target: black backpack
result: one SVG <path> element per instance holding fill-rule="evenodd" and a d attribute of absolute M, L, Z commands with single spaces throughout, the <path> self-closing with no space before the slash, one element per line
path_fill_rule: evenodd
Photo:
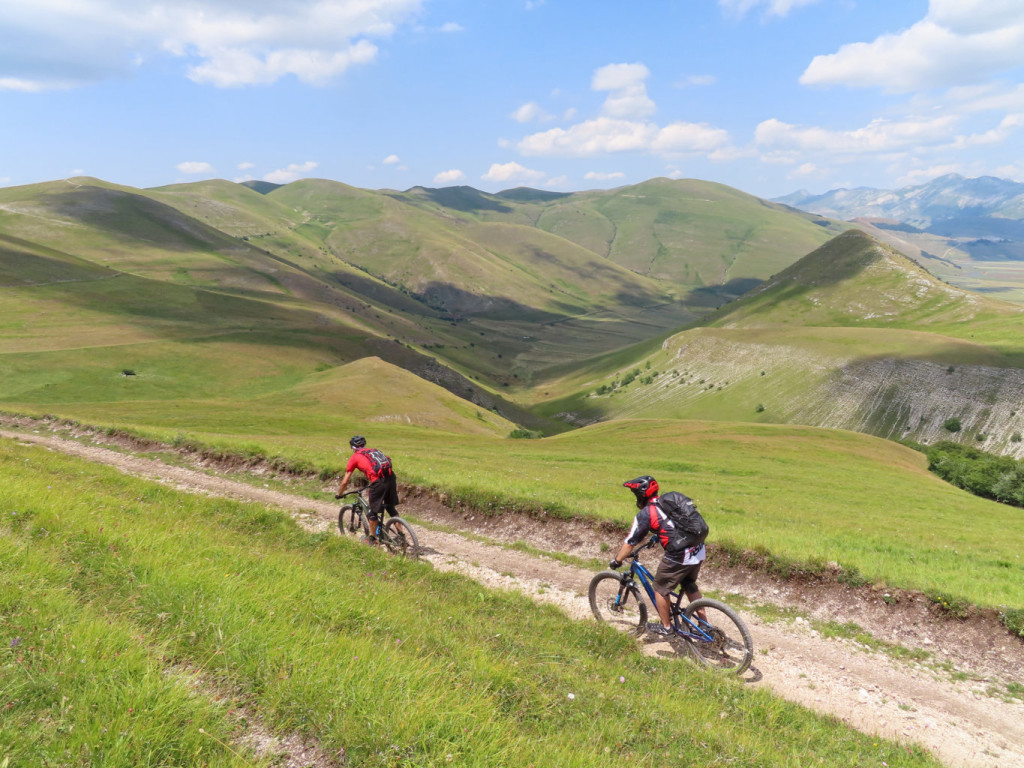
<path fill-rule="evenodd" d="M 698 511 L 692 499 L 679 492 L 669 492 L 659 497 L 658 502 L 659 506 L 673 522 L 679 530 L 687 534 L 693 538 L 695 544 L 704 542 L 709 532 L 709 528 L 706 522 Z"/>
<path fill-rule="evenodd" d="M 370 461 L 374 473 L 379 476 L 386 476 L 391 474 L 392 470 L 392 466 L 390 458 L 378 449 L 372 449 L 365 448 L 357 450 Z"/>

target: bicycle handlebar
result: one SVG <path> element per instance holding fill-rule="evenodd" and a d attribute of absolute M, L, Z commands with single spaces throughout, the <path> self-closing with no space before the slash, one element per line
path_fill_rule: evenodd
<path fill-rule="evenodd" d="M 354 495 L 362 495 L 365 489 L 357 489 L 348 491 L 340 496 L 335 498 L 343 499 L 349 496 Z"/>
<path fill-rule="evenodd" d="M 636 548 L 628 555 L 626 559 L 636 559 L 639 552 L 651 547 L 658 542 L 658 538 L 656 535 L 652 535 L 648 541 Z"/>

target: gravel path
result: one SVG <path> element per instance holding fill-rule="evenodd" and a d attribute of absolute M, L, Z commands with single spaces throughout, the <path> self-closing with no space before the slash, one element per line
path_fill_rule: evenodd
<path fill-rule="evenodd" d="M 825 639 L 804 619 L 766 623 L 750 612 L 743 613 L 757 648 L 754 663 L 743 679 L 750 685 L 765 686 L 782 697 L 844 721 L 863 732 L 923 745 L 949 766 L 1024 768 L 1024 702 L 992 696 L 986 690 L 1021 680 L 1019 670 L 1024 669 L 1024 645 L 1002 632 L 980 640 L 930 624 L 910 612 L 897 622 L 880 614 L 877 623 L 866 623 L 879 608 L 862 601 L 851 605 L 848 595 L 803 590 L 760 576 L 710 567 L 702 577 L 703 588 L 742 595 L 754 602 L 799 607 L 809 616 L 830 616 L 841 622 L 855 620 L 894 641 L 927 647 L 937 660 L 951 664 L 966 674 L 954 676 L 931 667 L 897 661 L 848 641 Z M 439 570 L 456 570 L 490 587 L 521 591 L 538 602 L 555 604 L 576 620 L 591 620 L 586 591 L 593 572 L 552 559 L 481 542 L 480 535 L 499 542 L 524 541 L 541 548 L 557 541 L 561 549 L 590 558 L 601 553 L 595 544 L 603 540 L 615 547 L 615 537 L 570 524 L 522 519 L 490 519 L 447 509 L 432 496 L 413 490 L 406 494 L 402 512 L 422 524 L 419 537 L 426 558 Z M 311 530 L 335 529 L 337 506 L 191 469 L 50 435 L 0 429 L 0 436 L 41 445 L 189 491 L 262 503 L 286 509 Z M 661 655 L 674 653 L 671 645 L 643 640 L 646 652 Z M 431 524 L 466 530 L 472 537 L 430 528 Z"/>

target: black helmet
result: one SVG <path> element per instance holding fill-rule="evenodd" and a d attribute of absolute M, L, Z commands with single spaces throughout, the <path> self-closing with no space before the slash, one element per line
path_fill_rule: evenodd
<path fill-rule="evenodd" d="M 629 481 L 624 482 L 623 486 L 631 489 L 636 497 L 637 507 L 642 509 L 650 500 L 658 495 L 659 487 L 657 482 L 653 477 L 648 475 L 639 477 Z"/>
<path fill-rule="evenodd" d="M 360 435 L 356 435 L 351 438 L 349 442 L 351 448 L 356 449 L 365 447 L 367 443 L 366 438 Z"/>

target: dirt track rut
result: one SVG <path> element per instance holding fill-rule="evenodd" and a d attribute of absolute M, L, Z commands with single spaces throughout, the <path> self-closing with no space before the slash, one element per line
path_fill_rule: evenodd
<path fill-rule="evenodd" d="M 1007 636 L 981 643 L 974 657 L 961 653 L 972 641 L 965 635 L 945 636 L 933 627 L 913 634 L 916 641 L 923 642 L 936 657 L 966 670 L 966 681 L 922 665 L 900 662 L 845 641 L 824 639 L 805 619 L 767 623 L 745 612 L 757 650 L 752 668 L 743 676 L 746 684 L 764 686 L 785 698 L 844 721 L 862 731 L 924 746 L 949 766 L 1024 768 L 1024 702 L 989 695 L 985 689 L 1021 679 L 1016 670 L 1024 669 L 1024 645 Z M 531 520 L 494 520 L 452 511 L 416 492 L 406 496 L 403 513 L 425 524 L 440 523 L 447 529 L 461 528 L 478 536 L 470 537 L 424 527 L 419 537 L 426 557 L 438 570 L 456 570 L 490 587 L 522 591 L 538 602 L 555 604 L 574 619 L 590 620 L 585 591 L 594 572 L 551 559 L 481 542 L 479 535 L 498 541 L 526 540 L 535 546 L 558 545 L 589 557 L 600 553 L 594 542 L 613 538 L 590 530 L 552 529 Z M 311 530 L 335 527 L 337 510 L 335 502 L 313 500 L 150 459 L 43 434 L 0 430 L 0 436 L 43 446 L 116 467 L 129 474 L 149 478 L 188 491 L 263 503 L 286 509 Z M 808 615 L 830 611 L 844 621 L 843 610 L 862 618 L 860 609 L 814 595 L 802 595 L 766 578 L 710 568 L 702 576 L 703 588 L 740 594 L 754 601 L 807 608 Z M 659 655 L 675 653 L 667 642 L 644 641 L 646 652 Z"/>

